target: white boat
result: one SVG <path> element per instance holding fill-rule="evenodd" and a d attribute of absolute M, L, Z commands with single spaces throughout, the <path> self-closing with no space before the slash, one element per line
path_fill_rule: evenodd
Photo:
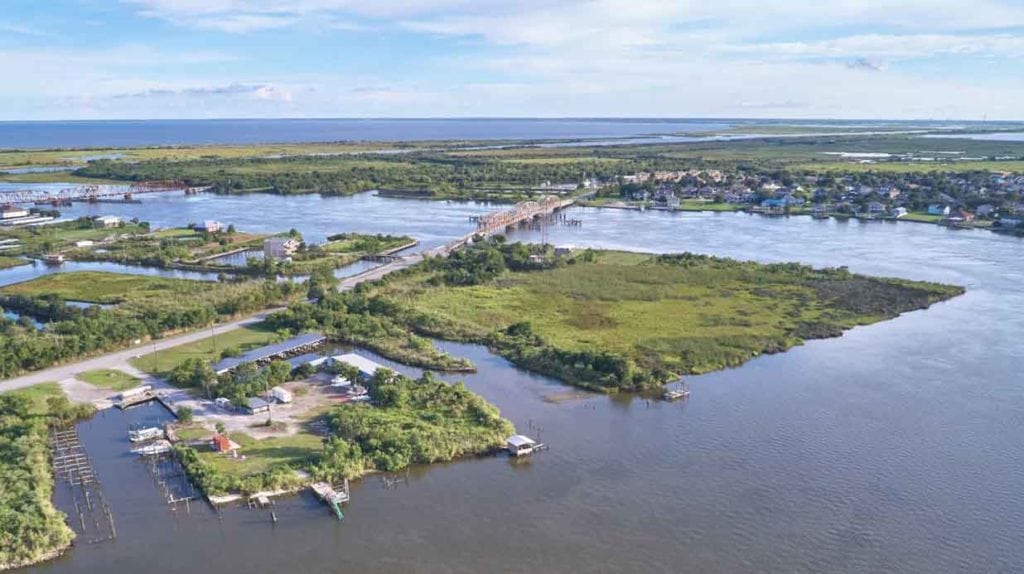
<path fill-rule="evenodd" d="M 664 400 L 671 401 L 679 400 L 688 398 L 690 393 L 689 390 L 682 388 L 678 389 L 666 389 L 663 393 L 662 397 Z"/>
<path fill-rule="evenodd" d="M 129 440 L 132 442 L 140 442 L 152 440 L 164 437 L 164 432 L 162 428 L 158 427 L 145 427 L 147 428 L 133 429 L 129 429 Z"/>
<path fill-rule="evenodd" d="M 166 440 L 161 440 L 136 448 L 131 450 L 132 453 L 142 456 L 149 456 L 167 453 L 172 450 L 172 446 L 170 442 Z"/>

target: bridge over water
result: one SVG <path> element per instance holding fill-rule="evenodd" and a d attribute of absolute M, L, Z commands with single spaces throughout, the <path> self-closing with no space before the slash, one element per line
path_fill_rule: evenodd
<path fill-rule="evenodd" d="M 57 190 L 26 189 L 0 193 L 0 205 L 34 204 L 43 205 L 47 204 L 56 206 L 67 205 L 73 202 L 91 202 L 111 198 L 120 198 L 128 200 L 139 194 L 175 191 L 183 191 L 189 194 L 206 188 L 193 188 L 180 181 L 152 181 L 134 183 L 126 186 L 112 185 L 87 185 Z"/>

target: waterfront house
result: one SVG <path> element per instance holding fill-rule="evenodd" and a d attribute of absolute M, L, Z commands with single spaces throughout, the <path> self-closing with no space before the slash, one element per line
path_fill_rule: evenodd
<path fill-rule="evenodd" d="M 983 204 L 978 206 L 975 212 L 976 216 L 981 217 L 991 217 L 995 212 L 995 207 L 991 204 Z"/>
<path fill-rule="evenodd" d="M 962 209 L 958 209 L 950 214 L 948 218 L 949 222 L 954 222 L 967 223 L 972 221 L 975 219 L 975 215 L 968 211 Z"/>
<path fill-rule="evenodd" d="M 1020 226 L 1024 219 L 1013 217 L 1002 217 L 998 220 L 1000 227 L 1009 228 Z"/>
<path fill-rule="evenodd" d="M 219 221 L 213 220 L 206 220 L 200 225 L 193 226 L 196 231 L 202 231 L 208 233 L 218 233 L 223 230 L 223 225 Z"/>
<path fill-rule="evenodd" d="M 867 207 L 867 211 L 869 215 L 878 215 L 886 212 L 886 205 L 876 201 L 873 201 L 868 203 Z"/>
<path fill-rule="evenodd" d="M 905 207 L 895 207 L 891 212 L 892 217 L 899 218 L 903 217 L 903 216 L 907 215 L 908 211 Z"/>
<path fill-rule="evenodd" d="M 300 240 L 293 237 L 271 237 L 264 240 L 264 255 L 267 260 L 277 260 L 289 258 L 297 252 L 300 246 Z"/>
<path fill-rule="evenodd" d="M 948 216 L 950 213 L 950 208 L 948 205 L 936 204 L 930 204 L 927 208 L 927 213 L 930 215 Z"/>

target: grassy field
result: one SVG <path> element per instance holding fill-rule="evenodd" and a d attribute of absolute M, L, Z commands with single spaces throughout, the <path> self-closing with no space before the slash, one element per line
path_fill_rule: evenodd
<path fill-rule="evenodd" d="M 44 382 L 28 387 L 12 391 L 11 394 L 20 396 L 29 399 L 33 405 L 31 411 L 33 415 L 42 415 L 48 413 L 47 399 L 54 397 L 64 397 L 65 395 L 57 382 Z"/>
<path fill-rule="evenodd" d="M 56 295 L 66 300 L 80 301 L 103 304 L 113 304 L 172 296 L 177 297 L 198 296 L 210 289 L 211 283 L 178 279 L 99 272 L 85 271 L 81 272 L 59 273 L 43 276 L 26 282 L 10 285 L 0 289 L 0 294 L 12 294 L 33 296 L 44 295 Z"/>
<path fill-rule="evenodd" d="M 130 235 L 148 233 L 147 229 L 139 225 L 129 223 L 117 228 L 108 228 L 83 226 L 76 222 L 70 222 L 31 228 L 8 228 L 0 230 L 0 239 L 14 238 L 20 240 L 23 253 L 39 255 L 64 249 L 79 241 L 87 241 L 100 242 L 124 234 Z"/>
<path fill-rule="evenodd" d="M 0 269 L 6 269 L 23 265 L 29 264 L 30 261 L 20 258 L 0 255 Z"/>
<path fill-rule="evenodd" d="M 303 433 L 287 436 L 269 438 L 257 440 L 243 433 L 235 433 L 229 435 L 230 439 L 241 445 L 244 459 L 237 459 L 214 452 L 211 448 L 199 450 L 200 458 L 222 473 L 231 476 L 244 477 L 254 475 L 282 465 L 302 463 L 319 455 L 323 445 L 321 437 Z"/>
<path fill-rule="evenodd" d="M 841 272 L 820 272 L 796 265 L 764 265 L 709 258 L 668 262 L 649 255 L 601 251 L 593 263 L 579 263 L 546 271 L 508 272 L 482 284 L 462 287 L 430 286 L 428 274 L 412 275 L 386 287 L 384 293 L 440 323 L 453 325 L 453 331 L 482 342 L 494 331 L 525 321 L 546 343 L 558 349 L 575 352 L 610 352 L 633 359 L 642 367 L 681 373 L 701 373 L 739 364 L 759 354 L 784 350 L 810 338 L 839 335 L 846 328 L 873 323 L 960 293 L 960 288 L 921 283 L 870 278 Z"/>
<path fill-rule="evenodd" d="M 275 342 L 278 337 L 275 332 L 256 326 L 251 326 L 220 333 L 205 339 L 138 357 L 131 360 L 132 366 L 149 373 L 164 375 L 188 358 L 198 358 L 210 361 L 218 360 L 222 352 L 229 347 L 244 351 Z"/>
<path fill-rule="evenodd" d="M 97 387 L 117 391 L 123 391 L 138 386 L 140 380 L 122 371 L 111 369 L 98 369 L 97 370 L 87 371 L 76 375 L 77 379 Z"/>

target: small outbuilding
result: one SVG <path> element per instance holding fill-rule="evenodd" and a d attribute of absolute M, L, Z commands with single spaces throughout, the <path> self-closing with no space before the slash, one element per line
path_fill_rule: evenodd
<path fill-rule="evenodd" d="M 241 445 L 239 445 L 225 436 L 220 434 L 215 434 L 211 440 L 211 445 L 216 452 L 231 452 L 239 449 Z"/>
<path fill-rule="evenodd" d="M 266 401 L 257 397 L 247 399 L 246 410 L 249 414 L 257 414 L 268 413 L 270 410 L 270 404 Z"/>
<path fill-rule="evenodd" d="M 287 404 L 293 402 L 293 394 L 288 390 L 280 386 L 276 386 L 271 389 L 271 393 L 274 399 L 283 404 Z"/>
<path fill-rule="evenodd" d="M 522 456 L 531 454 L 537 444 L 533 439 L 523 435 L 513 435 L 507 439 L 507 451 L 513 456 Z"/>

